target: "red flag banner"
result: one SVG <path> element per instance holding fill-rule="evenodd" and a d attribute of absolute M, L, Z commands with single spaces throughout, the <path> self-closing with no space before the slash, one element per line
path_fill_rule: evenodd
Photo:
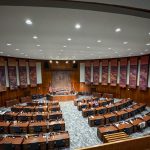
<path fill-rule="evenodd" d="M 6 91 L 6 81 L 5 68 L 5 63 L 4 58 L 1 58 L 0 56 L 0 92 Z"/>
<path fill-rule="evenodd" d="M 93 84 L 95 85 L 99 85 L 99 75 L 100 65 L 99 60 L 95 60 L 93 63 Z"/>
<path fill-rule="evenodd" d="M 86 61 L 85 64 L 85 84 L 90 84 L 91 82 L 91 61 Z"/>
<path fill-rule="evenodd" d="M 142 56 L 141 58 L 140 69 L 140 73 L 139 88 L 142 90 L 146 90 L 148 85 L 148 78 L 149 64 L 149 56 Z"/>
<path fill-rule="evenodd" d="M 16 67 L 16 59 L 12 58 L 9 58 L 8 61 L 8 70 L 9 84 L 10 90 L 14 90 L 18 88 L 17 84 L 17 80 Z"/>
<path fill-rule="evenodd" d="M 29 63 L 29 71 L 30 85 L 32 87 L 36 87 L 37 85 L 37 80 L 36 67 L 36 61 L 32 60 L 30 60 Z"/>
<path fill-rule="evenodd" d="M 110 80 L 110 85 L 112 86 L 116 86 L 117 82 L 118 66 L 117 59 L 112 59 L 111 62 L 111 67 Z"/>
<path fill-rule="evenodd" d="M 102 60 L 102 85 L 107 85 L 108 83 L 108 60 Z"/>
<path fill-rule="evenodd" d="M 26 65 L 26 61 L 22 59 L 19 59 L 19 73 L 20 87 L 22 88 L 26 88 L 27 86 L 27 74 Z"/>
<path fill-rule="evenodd" d="M 138 64 L 138 58 L 137 57 L 134 57 L 130 58 L 130 68 L 129 81 L 129 87 L 135 89 L 137 84 L 137 72 L 138 74 L 137 70 L 138 72 L 138 67 L 137 62 Z"/>
<path fill-rule="evenodd" d="M 125 86 L 126 88 L 127 78 L 127 65 L 128 61 L 127 63 L 127 58 L 124 58 L 120 60 L 120 82 L 119 83 L 120 87 L 124 88 Z"/>

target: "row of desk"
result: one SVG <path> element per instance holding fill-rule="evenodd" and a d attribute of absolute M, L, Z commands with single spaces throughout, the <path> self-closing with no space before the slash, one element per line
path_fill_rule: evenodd
<path fill-rule="evenodd" d="M 143 128 L 150 126 L 150 116 L 146 115 L 141 118 L 135 118 L 127 122 L 123 122 L 125 121 L 118 123 L 116 123 L 112 125 L 105 126 L 99 127 L 97 129 L 97 134 L 99 138 L 103 141 L 104 141 L 104 135 L 113 133 L 122 132 L 122 131 L 126 133 L 127 134 L 131 134 L 140 130 L 140 124 L 144 122 L 145 122 L 145 127 Z"/>
<path fill-rule="evenodd" d="M 63 119 L 59 119 L 61 120 L 45 121 L 35 121 L 19 122 L 15 121 L 11 122 L 7 121 L 6 122 L 4 121 L 0 122 L 0 134 L 25 134 L 30 133 L 28 134 L 43 133 L 52 132 L 65 131 L 65 123 Z"/>
<path fill-rule="evenodd" d="M 69 147 L 70 143 L 69 133 L 67 131 L 63 131 L 65 132 L 52 133 L 47 136 L 45 135 L 33 135 L 27 136 L 29 135 L 23 136 L 8 136 L 0 139 L 0 149 L 3 150 L 11 150 L 9 149 L 18 150 L 50 150 L 50 149 L 52 150 L 56 148 Z"/>
<path fill-rule="evenodd" d="M 84 108 L 82 109 L 82 113 L 83 117 L 87 117 L 93 115 L 104 114 L 109 113 L 120 110 L 129 106 L 132 104 L 132 100 L 128 99 L 127 100 L 119 101 L 121 102 L 113 103 L 112 105 L 112 103 L 102 106 L 93 108 L 95 107 L 91 106 L 91 108 Z"/>
<path fill-rule="evenodd" d="M 130 108 L 126 108 L 119 110 L 121 111 L 116 111 L 102 115 L 98 114 L 100 115 L 97 115 L 88 117 L 88 122 L 89 126 L 94 127 L 92 126 L 97 126 L 102 125 L 100 126 L 107 124 L 113 123 L 119 121 L 125 120 L 131 117 L 132 117 L 138 113 L 143 112 L 141 111 L 145 110 L 146 105 L 142 103 L 137 104 L 134 105 Z"/>

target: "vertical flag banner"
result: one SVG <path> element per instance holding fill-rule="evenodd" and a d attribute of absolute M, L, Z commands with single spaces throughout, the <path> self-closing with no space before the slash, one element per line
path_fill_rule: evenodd
<path fill-rule="evenodd" d="M 108 60 L 102 60 L 102 85 L 107 85 L 108 83 Z"/>
<path fill-rule="evenodd" d="M 93 84 L 95 85 L 99 85 L 99 72 L 100 68 L 99 70 L 100 65 L 99 60 L 95 60 L 93 63 Z"/>
<path fill-rule="evenodd" d="M 140 69 L 140 73 L 139 88 L 142 90 L 146 90 L 148 85 L 148 78 L 149 64 L 149 56 L 142 56 L 141 58 Z"/>
<path fill-rule="evenodd" d="M 36 67 L 36 61 L 32 60 L 30 60 L 29 63 L 29 71 L 30 85 L 32 87 L 36 87 L 37 85 L 37 80 Z"/>
<path fill-rule="evenodd" d="M 9 84 L 10 90 L 14 90 L 18 88 L 17 84 L 17 80 L 16 67 L 16 59 L 12 58 L 9 58 L 8 61 L 8 70 Z"/>
<path fill-rule="evenodd" d="M 90 84 L 91 82 L 91 61 L 86 61 L 85 64 L 85 84 Z"/>
<path fill-rule="evenodd" d="M 133 57 L 131 58 L 130 59 L 130 68 L 129 81 L 129 87 L 135 89 L 137 84 L 137 80 L 138 68 L 138 61 L 137 57 Z"/>
<path fill-rule="evenodd" d="M 0 92 L 6 91 L 6 81 L 5 68 L 5 63 L 4 58 L 1 58 L 0 56 Z"/>
<path fill-rule="evenodd" d="M 127 62 L 128 64 L 127 58 L 124 58 L 120 60 L 120 82 L 119 83 L 120 87 L 124 88 L 125 86 L 126 88 L 127 78 Z"/>
<path fill-rule="evenodd" d="M 26 61 L 22 59 L 19 59 L 19 75 L 20 87 L 22 88 L 26 88 L 27 86 L 27 74 L 26 65 Z"/>
<path fill-rule="evenodd" d="M 118 66 L 117 59 L 113 59 L 112 61 L 111 59 L 111 67 L 110 80 L 110 85 L 112 86 L 116 86 L 117 82 Z"/>

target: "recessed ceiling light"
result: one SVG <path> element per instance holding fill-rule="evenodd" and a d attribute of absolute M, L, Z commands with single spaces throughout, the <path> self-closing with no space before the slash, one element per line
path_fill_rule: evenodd
<path fill-rule="evenodd" d="M 21 49 L 16 49 L 14 50 L 19 51 Z"/>
<path fill-rule="evenodd" d="M 123 42 L 123 44 L 127 44 L 129 42 Z"/>
<path fill-rule="evenodd" d="M 98 43 L 103 42 L 101 40 L 97 40 Z"/>
<path fill-rule="evenodd" d="M 3 54 L 5 52 L 0 52 L 0 54 Z"/>
<path fill-rule="evenodd" d="M 13 45 L 10 43 L 5 44 L 8 46 L 9 46 Z"/>
<path fill-rule="evenodd" d="M 33 36 L 33 39 L 37 39 L 38 37 L 37 36 Z"/>
<path fill-rule="evenodd" d="M 150 43 L 145 44 L 148 46 L 150 45 Z"/>
<path fill-rule="evenodd" d="M 25 22 L 27 25 L 32 25 L 32 23 L 31 19 L 26 19 Z"/>
<path fill-rule="evenodd" d="M 145 53 L 142 52 L 139 54 L 143 55 Z"/>
<path fill-rule="evenodd" d="M 62 47 L 66 48 L 68 46 L 65 45 Z"/>
<path fill-rule="evenodd" d="M 90 47 L 89 46 L 85 47 L 89 49 Z"/>
<path fill-rule="evenodd" d="M 11 55 L 6 55 L 9 57 Z"/>
<path fill-rule="evenodd" d="M 111 50 L 111 48 L 107 48 L 110 50 Z"/>
<path fill-rule="evenodd" d="M 20 53 L 22 55 L 25 53 Z"/>
<path fill-rule="evenodd" d="M 80 29 L 81 27 L 81 25 L 77 23 L 75 26 L 76 29 Z"/>
<path fill-rule="evenodd" d="M 36 45 L 38 47 L 41 45 L 38 45 L 40 44 Z"/>
<path fill-rule="evenodd" d="M 73 39 L 69 38 L 66 40 L 70 41 Z"/>
<path fill-rule="evenodd" d="M 115 32 L 121 32 L 121 28 L 117 28 L 116 27 Z"/>
<path fill-rule="evenodd" d="M 132 50 L 130 48 L 127 50 Z"/>
<path fill-rule="evenodd" d="M 150 35 L 150 31 L 148 34 Z"/>
<path fill-rule="evenodd" d="M 44 50 L 41 49 L 38 51 L 42 52 Z"/>

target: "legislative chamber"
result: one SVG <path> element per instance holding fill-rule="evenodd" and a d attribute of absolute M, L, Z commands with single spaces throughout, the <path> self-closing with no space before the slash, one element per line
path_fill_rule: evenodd
<path fill-rule="evenodd" d="M 146 0 L 141 1 L 137 0 L 116 1 L 104 0 L 11 0 L 1 0 L 0 3 L 0 103 L 0 150 L 150 150 L 150 2 Z"/>

